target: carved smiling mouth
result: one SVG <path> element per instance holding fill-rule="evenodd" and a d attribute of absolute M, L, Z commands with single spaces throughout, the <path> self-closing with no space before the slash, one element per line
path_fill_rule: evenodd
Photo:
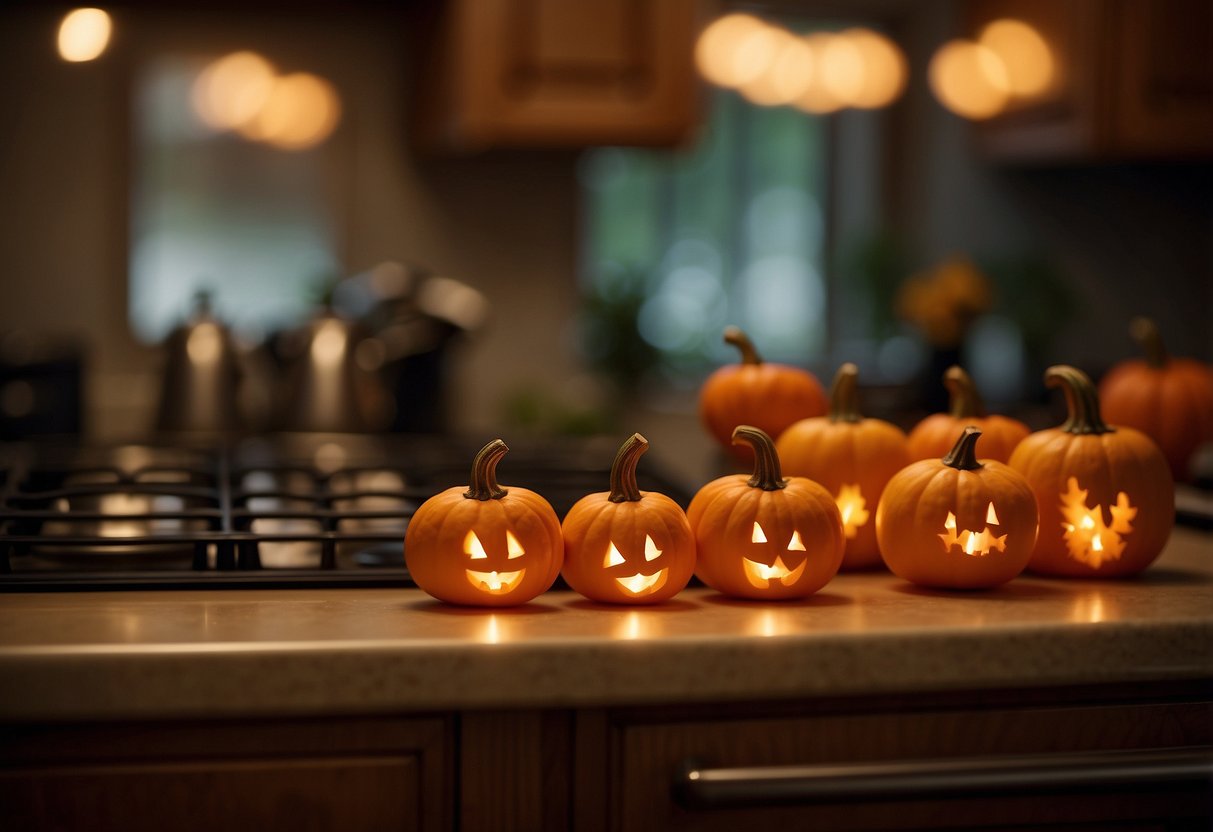
<path fill-rule="evenodd" d="M 668 569 L 661 569 L 660 571 L 651 575 L 636 574 L 626 577 L 619 577 L 615 579 L 626 591 L 635 596 L 650 594 L 662 588 L 666 582 Z"/>
<path fill-rule="evenodd" d="M 772 581 L 777 581 L 785 586 L 791 586 L 799 580 L 804 571 L 807 561 L 802 561 L 800 565 L 794 569 L 789 570 L 780 557 L 777 556 L 774 563 L 769 565 L 756 562 L 743 557 L 743 566 L 746 578 L 755 588 L 764 588 L 769 587 Z"/>
<path fill-rule="evenodd" d="M 480 572 L 472 570 L 465 570 L 469 582 L 474 586 L 483 591 L 494 594 L 504 594 L 515 588 L 525 573 L 525 569 L 511 572 Z"/>

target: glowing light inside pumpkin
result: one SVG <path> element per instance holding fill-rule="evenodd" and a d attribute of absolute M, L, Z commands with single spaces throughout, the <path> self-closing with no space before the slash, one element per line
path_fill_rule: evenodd
<path fill-rule="evenodd" d="M 657 548 L 655 543 L 650 535 L 646 535 L 645 544 L 645 557 L 646 561 L 651 561 L 662 555 L 662 550 Z"/>
<path fill-rule="evenodd" d="M 966 555 L 978 557 L 990 554 L 992 550 L 1005 551 L 1007 534 L 997 536 L 990 530 L 989 525 L 997 525 L 997 515 L 991 502 L 987 507 L 986 520 L 987 526 L 979 531 L 965 529 L 960 531 L 954 512 L 948 512 L 944 525 L 945 532 L 938 534 L 946 550 L 950 550 L 953 546 L 957 546 Z"/>
<path fill-rule="evenodd" d="M 842 486 L 836 498 L 836 503 L 840 511 L 843 523 L 845 538 L 850 539 L 855 537 L 859 528 L 865 525 L 871 513 L 866 509 L 866 501 L 862 495 L 858 484 Z"/>
<path fill-rule="evenodd" d="M 1130 504 L 1126 492 L 1118 492 L 1116 504 L 1109 507 L 1111 522 L 1106 524 L 1101 504 L 1091 508 L 1087 507 L 1088 490 L 1081 489 L 1075 476 L 1067 479 L 1067 492 L 1061 496 L 1062 527 L 1068 551 L 1072 558 L 1097 570 L 1105 562 L 1119 559 L 1126 545 L 1125 537 L 1133 530 L 1132 522 L 1136 516 L 1138 509 Z"/>
<path fill-rule="evenodd" d="M 757 588 L 764 588 L 769 587 L 772 581 L 777 581 L 786 587 L 795 583 L 802 576 L 807 562 L 803 561 L 794 569 L 789 569 L 778 555 L 773 563 L 769 565 L 753 561 L 747 558 L 743 558 L 743 567 L 745 575 L 750 584 Z"/>
<path fill-rule="evenodd" d="M 464 540 L 464 553 L 469 555 L 473 559 L 484 559 L 488 557 L 480 540 L 474 531 L 469 530 Z"/>
<path fill-rule="evenodd" d="M 496 571 L 482 572 L 471 570 L 466 570 L 467 578 L 472 585 L 483 591 L 493 594 L 504 594 L 515 588 L 525 573 L 525 569 L 511 572 L 500 572 Z"/>
<path fill-rule="evenodd" d="M 611 567 L 623 564 L 626 561 L 613 542 L 610 542 L 608 551 L 604 559 L 603 567 Z"/>
<path fill-rule="evenodd" d="M 752 531 L 751 542 L 754 543 L 766 543 L 767 539 L 764 531 L 758 522 L 754 522 Z"/>
<path fill-rule="evenodd" d="M 773 580 L 787 586 L 793 585 L 802 575 L 807 561 L 803 561 L 794 569 L 789 569 L 780 557 L 776 556 L 774 563 L 768 565 L 743 557 L 743 570 L 748 581 L 756 588 L 767 588 Z M 787 547 L 787 551 L 807 551 L 799 532 L 794 530 Z M 765 543 L 769 541 L 761 525 L 755 520 L 752 530 L 751 543 Z"/>
<path fill-rule="evenodd" d="M 663 569 L 652 575 L 637 574 L 626 577 L 618 577 L 614 579 L 630 594 L 638 596 L 652 593 L 660 589 L 665 585 L 668 571 L 667 569 Z"/>
<path fill-rule="evenodd" d="M 507 530 L 506 534 L 507 544 L 507 556 L 511 559 L 518 557 L 525 554 L 525 550 L 516 538 L 511 531 Z"/>

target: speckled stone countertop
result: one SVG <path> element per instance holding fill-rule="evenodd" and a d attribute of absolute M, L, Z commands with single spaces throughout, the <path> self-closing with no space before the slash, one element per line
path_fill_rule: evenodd
<path fill-rule="evenodd" d="M 552 592 L 519 609 L 492 612 L 447 608 L 415 590 L 317 590 L 30 594 L 0 596 L 0 721 L 310 714 L 396 713 L 475 708 L 598 706 L 1059 685 L 1125 681 L 1213 678 L 1213 536 L 1178 528 L 1161 559 L 1139 579 L 1124 581 L 1060 581 L 1023 577 L 994 592 L 948 593 L 920 590 L 886 573 L 842 575 L 805 603 L 735 603 L 707 590 L 690 590 L 660 608 L 616 609 L 591 604 L 568 592 Z"/>

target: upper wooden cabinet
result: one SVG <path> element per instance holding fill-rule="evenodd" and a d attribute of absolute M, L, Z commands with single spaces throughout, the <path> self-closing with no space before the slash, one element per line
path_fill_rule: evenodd
<path fill-rule="evenodd" d="M 976 0 L 966 5 L 966 34 L 975 35 L 986 23 L 999 18 L 1016 18 L 1034 27 L 1048 43 L 1057 62 L 1057 80 L 1039 96 L 1017 103 L 1003 114 L 978 126 L 982 149 L 992 158 L 1023 161 L 1189 159 L 1213 157 L 1213 4 L 1206 0 L 1167 0 L 1161 3 L 1138 0 Z"/>
<path fill-rule="evenodd" d="M 576 147 L 596 145 L 675 145 L 687 139 L 697 125 L 699 89 L 693 63 L 694 40 L 701 25 L 699 3 L 694 0 L 450 0 L 435 7 L 420 28 L 426 50 L 415 83 L 418 98 L 413 128 L 423 148 L 468 153 L 495 147 Z"/>

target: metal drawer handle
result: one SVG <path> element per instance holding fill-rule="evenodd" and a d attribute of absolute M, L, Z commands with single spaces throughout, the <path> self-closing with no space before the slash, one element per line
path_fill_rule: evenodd
<path fill-rule="evenodd" d="M 1213 784 L 1213 747 L 1112 751 L 851 764 L 755 767 L 747 768 L 705 768 L 693 760 L 683 763 L 672 787 L 676 801 L 687 809 L 728 808 L 778 804 L 960 797 L 981 794 L 1006 794 L 1066 790 L 1105 789 L 1120 786 L 1139 786 L 1151 783 L 1203 782 Z"/>

